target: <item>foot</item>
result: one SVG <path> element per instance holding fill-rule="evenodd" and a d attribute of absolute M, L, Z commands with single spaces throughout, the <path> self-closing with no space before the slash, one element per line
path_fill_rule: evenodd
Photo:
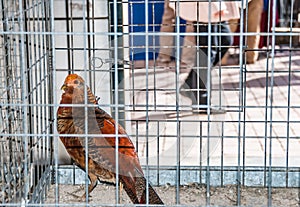
<path fill-rule="evenodd" d="M 207 92 L 202 91 L 204 92 L 201 93 L 200 91 L 200 97 L 198 98 L 196 98 L 196 93 L 186 92 L 182 92 L 181 94 L 188 97 L 192 99 L 192 109 L 193 113 L 198 114 L 208 114 L 208 107 L 209 107 L 207 103 Z M 210 114 L 225 114 L 226 112 L 227 111 L 221 108 L 214 108 L 210 107 Z M 194 95 L 191 95 L 192 94 Z"/>
<path fill-rule="evenodd" d="M 208 113 L 208 108 L 196 107 L 195 106 L 192 110 L 194 114 L 208 114 L 206 115 L 211 114 L 209 115 L 225 114 L 226 112 L 226 110 L 224 109 L 216 109 L 210 108 L 210 110 Z"/>
<path fill-rule="evenodd" d="M 84 190 L 84 187 L 82 186 L 81 185 L 78 189 L 73 192 L 68 192 L 66 193 L 72 196 L 77 199 L 77 200 L 81 202 L 86 200 L 86 193 L 85 193 L 81 196 L 79 196 L 75 193 L 79 193 L 77 192 Z M 90 197 L 92 196 L 89 196 L 89 201 L 91 201 Z"/>

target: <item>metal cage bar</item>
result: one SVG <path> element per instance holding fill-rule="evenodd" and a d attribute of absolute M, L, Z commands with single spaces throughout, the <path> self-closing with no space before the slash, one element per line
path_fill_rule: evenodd
<path fill-rule="evenodd" d="M 51 136 L 52 132 L 52 110 L 50 106 L 51 96 L 51 72 L 52 70 L 50 49 L 52 49 L 50 34 L 50 15 L 49 11 L 50 5 L 48 1 L 1 1 L 0 51 L 1 65 L 1 125 L 0 134 L 1 146 L 0 150 L 1 158 L 0 167 L 1 165 L 0 182 L 1 188 L 0 205 L 10 203 L 18 205 L 22 203 L 39 203 L 45 200 L 50 182 L 50 172 L 52 152 Z"/>
<path fill-rule="evenodd" d="M 299 95 L 299 2 L 290 0 L 270 0 L 265 2 L 261 12 L 260 31 L 251 29 L 252 7 L 259 0 L 239 1 L 239 20 L 214 21 L 213 9 L 230 1 L 130 0 L 71 0 L 49 1 L 44 0 L 16 1 L 2 0 L 0 7 L 0 94 L 1 105 L 0 132 L 0 206 L 125 206 L 132 203 L 122 188 L 122 155 L 118 152 L 124 146 L 118 141 L 127 136 L 117 126 L 111 134 L 90 130 L 90 111 L 99 106 L 114 118 L 116 125 L 122 124 L 133 144 L 141 165 L 145 182 L 144 202 L 147 207 L 151 202 L 151 185 L 167 206 L 201 206 L 216 205 L 237 206 L 250 205 L 281 206 L 285 205 L 299 206 L 300 189 L 299 118 L 300 114 Z M 67 139 L 77 138 L 83 140 L 84 165 L 78 168 L 76 160 L 70 159 L 59 139 L 60 135 L 56 128 L 59 120 L 56 112 L 59 107 L 73 107 L 74 111 L 84 111 L 82 119 L 82 131 L 62 135 Z M 115 181 L 112 185 L 100 181 L 88 197 L 92 162 L 89 156 L 97 151 L 100 158 L 101 150 L 91 144 L 92 140 L 114 139 L 113 153 L 115 161 L 112 165 Z M 88 95 L 88 89 L 84 87 L 82 103 L 60 104 L 61 88 L 66 76 L 72 73 L 80 74 L 97 98 L 92 104 Z M 195 3 L 195 19 L 185 18 L 183 3 Z M 227 49 L 227 64 L 221 61 L 213 62 L 213 58 L 222 58 L 221 49 Z M 249 42 L 254 37 L 260 37 L 260 45 L 252 48 Z M 203 22 L 200 15 L 207 11 L 209 22 Z M 249 56 L 253 52 L 259 58 L 251 63 Z M 196 74 L 191 84 L 187 81 L 192 72 Z M 228 36 L 235 40 L 229 44 L 223 41 Z M 85 192 L 82 202 L 76 197 Z M 223 28 L 231 27 L 228 32 Z"/>

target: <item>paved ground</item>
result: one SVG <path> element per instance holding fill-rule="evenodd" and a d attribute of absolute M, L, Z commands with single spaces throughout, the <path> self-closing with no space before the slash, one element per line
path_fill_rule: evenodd
<path fill-rule="evenodd" d="M 209 164 L 213 166 L 235 166 L 239 163 L 248 166 L 262 166 L 267 165 L 271 162 L 272 166 L 300 166 L 300 141 L 299 137 L 300 131 L 300 93 L 299 89 L 300 81 L 300 51 L 290 52 L 283 50 L 277 52 L 273 58 L 267 58 L 265 54 L 261 54 L 259 61 L 251 65 L 244 65 L 241 71 L 236 54 L 232 55 L 228 65 L 223 67 L 221 72 L 215 68 L 212 74 L 213 88 L 222 88 L 222 93 L 212 92 L 212 103 L 216 105 L 221 102 L 227 113 L 222 115 L 207 115 L 191 113 L 191 99 L 181 95 L 176 96 L 176 73 L 172 64 L 163 66 L 149 67 L 148 74 L 148 82 L 144 81 L 146 72 L 143 68 L 134 72 L 134 85 L 136 92 L 127 94 L 131 102 L 136 104 L 135 112 L 130 114 L 129 118 L 137 121 L 131 123 L 131 135 L 138 134 L 138 148 L 142 163 L 146 162 L 145 155 L 149 154 L 149 164 L 157 164 L 159 159 L 159 165 L 174 165 L 179 159 L 182 165 L 206 165 L 209 157 Z M 181 70 L 177 83 L 181 85 L 186 76 L 188 71 Z M 150 110 L 147 115 L 144 111 L 147 102 Z M 145 116 L 149 116 L 149 124 L 146 128 Z M 176 110 L 176 99 L 179 103 L 178 114 Z M 146 96 L 146 84 L 148 88 L 148 100 Z M 210 139 L 208 143 L 207 134 Z"/>

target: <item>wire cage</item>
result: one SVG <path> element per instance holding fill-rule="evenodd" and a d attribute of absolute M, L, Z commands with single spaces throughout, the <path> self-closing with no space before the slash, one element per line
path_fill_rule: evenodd
<path fill-rule="evenodd" d="M 145 181 L 145 200 L 138 205 L 151 205 L 151 185 L 166 206 L 300 206 L 300 179 L 299 128 L 300 124 L 299 79 L 300 6 L 298 1 L 277 0 L 225 1 L 115 0 L 29 0 L 2 0 L 1 4 L 0 49 L 1 84 L 0 153 L 0 206 L 125 206 L 133 203 L 126 193 L 127 186 L 122 183 L 124 162 L 118 142 L 114 141 L 111 156 L 116 158 L 111 171 L 117 174 L 115 183 L 107 183 L 100 179 L 98 184 L 89 195 L 89 185 L 92 181 L 89 157 L 96 153 L 95 160 L 103 156 L 103 149 L 90 143 L 112 138 L 120 141 L 125 136 L 120 130 L 89 132 L 90 119 L 99 120 L 88 113 L 99 106 L 114 118 L 115 124 L 123 126 L 137 153 Z M 81 163 L 70 154 L 70 147 L 65 148 L 59 127 L 61 118 L 57 109 L 72 107 L 72 120 L 82 124 L 82 131 L 68 132 L 63 135 L 65 140 L 77 137 L 83 146 Z M 83 90 L 83 103 L 69 103 L 61 102 L 66 76 L 76 73 L 80 75 L 95 96 L 95 102 L 90 102 L 88 90 Z M 212 15 L 216 8 L 224 12 L 222 17 Z M 206 23 L 199 19 L 203 12 L 209 17 Z M 183 4 L 192 5 L 187 11 Z M 193 13 L 196 19 L 187 18 Z M 76 117 L 79 112 L 85 113 Z"/>
<path fill-rule="evenodd" d="M 0 51 L 1 83 L 1 115 L 0 122 L 1 134 L 0 138 L 1 142 L 0 155 L 1 153 L 0 192 L 0 204 L 6 206 L 10 203 L 17 203 L 40 202 L 45 199 L 46 192 L 50 183 L 50 169 L 52 157 L 52 143 L 51 138 L 53 123 L 51 114 L 53 107 L 50 106 L 52 94 L 51 89 L 52 80 L 51 71 L 53 70 L 52 66 L 51 49 L 52 51 L 51 35 L 46 33 L 51 31 L 50 12 L 50 5 L 48 1 L 34 2 L 36 1 L 1 1 Z"/>

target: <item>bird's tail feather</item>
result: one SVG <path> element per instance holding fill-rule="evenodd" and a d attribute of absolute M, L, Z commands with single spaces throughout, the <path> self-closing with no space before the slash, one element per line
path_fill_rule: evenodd
<path fill-rule="evenodd" d="M 131 200 L 134 204 L 139 204 L 139 200 L 137 196 L 135 186 L 134 186 L 131 178 L 127 176 L 121 175 L 123 176 L 119 175 L 120 180 L 123 185 L 124 189 Z"/>
<path fill-rule="evenodd" d="M 129 197 L 134 204 L 146 204 L 146 197 L 147 193 L 146 186 L 146 180 L 144 176 L 140 177 L 135 177 L 135 181 L 133 186 L 132 184 L 132 180 L 130 177 L 126 176 L 121 176 L 120 179 L 124 186 L 124 188 Z M 148 186 L 149 198 L 149 204 L 159 204 L 163 205 L 164 204 L 156 192 L 150 184 L 150 182 Z"/>
<path fill-rule="evenodd" d="M 140 198 L 140 204 L 146 204 L 147 198 L 147 182 L 142 172 L 137 169 L 136 168 L 136 173 L 138 174 L 136 178 L 136 188 L 140 193 L 138 194 Z M 163 205 L 164 204 L 156 192 L 153 188 L 149 182 L 148 184 L 149 202 L 149 204 L 159 204 Z"/>
<path fill-rule="evenodd" d="M 164 204 L 162 200 L 160 198 L 156 192 L 150 184 L 149 182 L 148 186 L 149 200 L 149 204 L 159 204 L 163 205 Z M 143 177 L 142 176 L 143 182 L 145 187 L 144 188 L 143 193 L 140 200 L 140 204 L 146 204 L 147 192 L 146 183 L 146 179 Z"/>

